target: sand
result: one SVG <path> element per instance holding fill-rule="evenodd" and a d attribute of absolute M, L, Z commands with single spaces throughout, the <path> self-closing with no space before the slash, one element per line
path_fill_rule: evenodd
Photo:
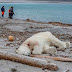
<path fill-rule="evenodd" d="M 16 48 L 17 48 L 22 44 L 24 40 L 25 40 L 29 37 L 36 33 L 44 31 L 49 31 L 53 33 L 56 37 L 63 41 L 70 41 L 71 43 L 71 44 L 70 48 L 67 49 L 63 51 L 57 51 L 56 55 L 52 55 L 52 56 L 56 56 L 63 57 L 72 58 L 72 24 L 65 24 L 57 22 L 51 22 L 47 23 L 37 22 L 30 20 L 25 20 L 11 19 L 7 19 L 3 18 L 5 19 L 0 18 L 0 50 L 5 51 L 12 53 L 17 53 L 15 52 Z M 57 64 L 58 68 L 59 68 L 58 71 L 52 71 L 46 70 L 42 70 L 42 68 L 39 68 L 26 65 L 14 62 L 4 60 L 0 60 L 0 72 L 72 72 L 72 63 L 70 62 L 64 62 L 56 61 L 48 59 L 45 59 L 46 60 L 54 63 Z M 8 42 L 8 36 L 10 35 L 14 36 L 14 41 L 10 42 L 9 40 Z M 48 54 L 42 54 L 45 55 L 50 55 Z M 45 58 L 41 58 L 43 59 Z"/>

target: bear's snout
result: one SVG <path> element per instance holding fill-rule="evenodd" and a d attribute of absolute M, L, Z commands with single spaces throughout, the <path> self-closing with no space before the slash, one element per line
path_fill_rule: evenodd
<path fill-rule="evenodd" d="M 25 55 L 28 56 L 31 54 L 31 51 L 26 44 L 22 44 L 19 48 L 16 48 L 16 53 L 19 54 Z"/>

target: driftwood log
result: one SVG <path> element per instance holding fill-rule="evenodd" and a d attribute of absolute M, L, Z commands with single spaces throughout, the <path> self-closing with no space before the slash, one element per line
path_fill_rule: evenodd
<path fill-rule="evenodd" d="M 72 62 L 72 58 L 69 58 L 57 57 L 46 56 L 38 55 L 31 55 L 31 57 L 45 58 L 52 59 L 56 61 L 61 61 L 68 62 Z"/>
<path fill-rule="evenodd" d="M 0 51 L 0 59 L 8 60 L 11 61 L 18 62 L 24 64 L 30 65 L 31 66 L 43 68 L 51 70 L 57 70 L 58 69 L 57 65 L 53 63 L 49 63 L 45 60 L 40 59 L 26 56 L 22 55 L 15 54 L 13 53 L 9 53 L 4 51 Z"/>

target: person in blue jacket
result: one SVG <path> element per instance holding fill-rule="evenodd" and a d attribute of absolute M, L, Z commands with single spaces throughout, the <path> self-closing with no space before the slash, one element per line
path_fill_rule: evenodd
<path fill-rule="evenodd" d="M 4 14 L 5 10 L 4 5 L 1 9 L 2 15 L 3 18 L 4 16 Z"/>

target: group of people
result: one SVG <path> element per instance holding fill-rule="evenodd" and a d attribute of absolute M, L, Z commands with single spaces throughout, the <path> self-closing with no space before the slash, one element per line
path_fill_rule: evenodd
<path fill-rule="evenodd" d="M 8 9 L 9 14 L 9 18 L 12 19 L 14 14 L 13 7 L 10 7 L 9 11 Z M 4 17 L 4 15 L 5 9 L 3 5 L 1 9 L 2 17 Z"/>

